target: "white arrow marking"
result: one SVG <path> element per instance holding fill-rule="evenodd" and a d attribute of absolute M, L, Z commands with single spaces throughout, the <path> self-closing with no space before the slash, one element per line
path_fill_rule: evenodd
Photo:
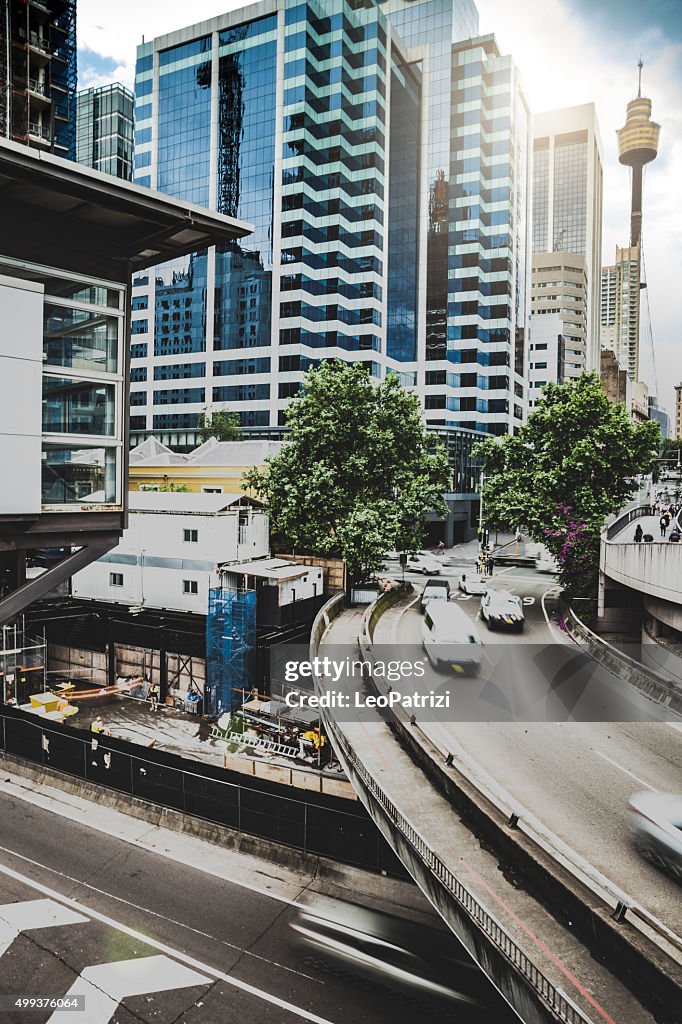
<path fill-rule="evenodd" d="M 212 983 L 212 979 L 177 963 L 163 954 L 92 966 L 85 968 L 66 994 L 65 999 L 83 995 L 87 1024 L 108 1024 L 123 998 L 184 988 Z M 48 1024 L 73 1024 L 73 1010 L 56 1010 L 49 1019 Z"/>
<path fill-rule="evenodd" d="M 49 898 L 30 901 L 24 901 L 0 906 L 0 956 L 2 956 L 21 932 L 36 929 L 79 923 L 89 923 L 90 919 L 65 907 Z"/>

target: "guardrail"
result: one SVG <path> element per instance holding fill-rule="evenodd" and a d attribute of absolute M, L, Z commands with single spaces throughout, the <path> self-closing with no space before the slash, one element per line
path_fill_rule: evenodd
<path fill-rule="evenodd" d="M 381 807 L 392 825 L 408 843 L 423 865 L 439 882 L 475 924 L 491 941 L 495 947 L 524 979 L 557 1020 L 569 1024 L 592 1024 L 591 1020 L 545 976 L 508 933 L 438 857 L 418 831 L 397 808 L 365 766 L 330 714 L 324 714 L 325 727 L 332 739 L 337 755 L 341 753 L 368 792 Z M 381 596 L 363 615 L 362 626 L 363 640 L 371 642 L 374 627 L 381 614 L 396 601 L 391 592 Z M 311 660 L 313 665 L 325 627 L 316 631 L 314 624 L 311 640 Z M 315 676 L 315 687 L 322 692 L 322 680 Z M 320 618 L 328 606 L 319 613 Z"/>
<path fill-rule="evenodd" d="M 646 516 L 650 516 L 654 514 L 652 505 L 641 505 L 629 510 L 606 527 L 605 528 L 606 540 L 611 540 L 622 530 L 637 518 L 641 518 Z"/>

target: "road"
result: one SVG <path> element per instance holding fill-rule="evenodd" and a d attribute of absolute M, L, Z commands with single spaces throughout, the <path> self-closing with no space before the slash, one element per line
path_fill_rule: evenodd
<path fill-rule="evenodd" d="M 331 898 L 302 890 L 291 900 L 270 889 L 266 869 L 226 879 L 154 852 L 32 803 L 30 795 L 18 799 L 4 784 L 0 796 L 0 813 L 3 823 L 0 854 L 0 1003 L 3 1024 L 72 1024 L 80 1020 L 92 1024 L 147 1022 L 157 1024 L 285 1024 L 303 1021 L 338 1024 L 407 1024 L 417 1017 L 426 1024 L 436 1020 L 423 1005 L 307 965 L 292 941 L 291 923 L 302 904 L 328 914 L 335 904 Z M 76 990 L 85 992 L 85 1013 L 7 1010 L 7 996 L 63 997 Z M 443 930 L 432 933 L 438 942 L 454 942 Z M 506 1017 L 493 1009 L 490 1024 Z M 116 812 L 111 811 L 111 831 L 116 832 Z M 461 1014 L 456 1019 L 463 1024 L 470 1019 Z"/>
<path fill-rule="evenodd" d="M 536 678 L 540 651 L 546 674 L 553 661 L 562 666 L 575 652 L 552 621 L 552 579 L 529 569 L 513 567 L 495 571 L 494 585 L 511 591 L 525 599 L 526 628 L 522 635 L 488 631 L 478 616 L 480 598 L 458 601 L 475 622 L 498 673 L 503 665 L 516 684 L 511 703 L 517 721 L 493 720 L 499 708 L 491 702 L 488 720 L 449 720 L 424 724 L 437 743 L 459 750 L 465 759 L 482 768 L 510 795 L 581 856 L 678 933 L 682 934 L 682 888 L 641 858 L 631 844 L 627 802 L 633 792 L 647 789 L 682 792 L 682 724 L 668 721 L 656 706 L 631 689 L 622 707 L 635 721 L 599 721 L 605 709 L 604 687 L 623 690 L 623 684 L 602 671 L 599 677 L 606 685 L 581 691 L 582 670 L 566 682 L 577 690 L 574 695 L 581 720 L 538 722 L 528 695 L 528 681 Z M 421 617 L 416 606 L 404 613 L 393 609 L 381 619 L 374 636 L 377 644 L 420 644 Z M 430 668 L 424 685 L 442 686 L 448 677 Z M 460 680 L 457 685 L 477 694 L 483 680 Z M 452 566 L 445 573 L 455 587 L 460 569 Z M 470 713 L 473 706 L 465 702 L 463 706 Z"/>

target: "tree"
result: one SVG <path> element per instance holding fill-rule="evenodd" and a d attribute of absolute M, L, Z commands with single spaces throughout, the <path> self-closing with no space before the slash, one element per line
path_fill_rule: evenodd
<path fill-rule="evenodd" d="M 649 471 L 658 441 L 659 424 L 649 421 L 636 425 L 631 422 L 624 404 L 613 404 L 604 393 L 597 373 L 586 373 L 576 380 L 546 385 L 540 402 L 516 436 L 488 439 L 475 447 L 474 454 L 485 459 L 484 511 L 489 522 L 513 527 L 524 523 L 532 538 L 545 544 L 558 560 L 560 580 L 569 598 L 595 596 L 598 573 L 600 531 L 607 516 L 620 509 L 636 490 L 635 475 Z"/>
<path fill-rule="evenodd" d="M 199 414 L 198 421 L 198 434 L 202 444 L 214 436 L 219 441 L 230 441 L 237 440 L 241 433 L 241 421 L 238 413 L 227 410 L 214 410 L 210 412 L 206 410 Z"/>
<path fill-rule="evenodd" d="M 381 568 L 386 549 L 416 550 L 423 542 L 427 512 L 447 513 L 443 493 L 449 489 L 451 474 L 444 446 L 422 426 L 420 400 L 402 387 L 393 373 L 376 385 L 363 364 L 327 361 L 305 375 L 301 391 L 289 404 L 285 417 L 290 430 L 279 454 L 268 459 L 265 469 L 252 468 L 244 477 L 246 484 L 269 505 L 273 529 L 285 536 L 295 550 L 326 557 L 344 558 L 350 578 L 355 581 Z"/>

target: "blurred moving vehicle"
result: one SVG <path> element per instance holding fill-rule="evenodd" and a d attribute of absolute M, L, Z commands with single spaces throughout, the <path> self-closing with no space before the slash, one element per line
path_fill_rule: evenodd
<path fill-rule="evenodd" d="M 350 973 L 391 989 L 395 995 L 408 995 L 437 1004 L 442 1008 L 457 1009 L 457 1022 L 491 1020 L 489 1001 L 492 990 L 484 976 L 449 932 L 426 926 L 381 912 L 339 901 L 332 914 L 317 912 L 314 908 L 301 910 L 290 926 L 302 951 L 315 954 L 321 958 L 321 967 L 326 963 L 344 968 Z M 495 1016 L 495 1021 L 508 1019 L 501 1007 L 502 1017 Z"/>
<path fill-rule="evenodd" d="M 442 567 L 442 563 L 430 553 L 426 552 L 420 552 L 408 556 L 406 568 L 411 571 L 416 572 L 420 572 L 426 575 L 437 575 L 441 573 Z"/>
<path fill-rule="evenodd" d="M 470 572 L 461 575 L 458 580 L 458 588 L 466 594 L 475 595 L 482 595 L 486 593 L 489 581 L 489 577 L 477 572 Z"/>
<path fill-rule="evenodd" d="M 481 641 L 475 625 L 462 609 L 454 604 L 438 601 L 430 602 L 425 612 L 421 631 L 423 647 L 430 661 L 437 670 L 441 666 L 451 667 L 455 672 L 477 675 L 480 669 L 483 653 Z"/>
<path fill-rule="evenodd" d="M 444 579 L 430 579 L 425 583 L 420 600 L 420 609 L 423 613 L 427 605 L 432 601 L 448 601 L 450 597 L 450 585 L 448 581 Z"/>
<path fill-rule="evenodd" d="M 629 804 L 634 832 L 634 843 L 640 854 L 656 866 L 667 872 L 678 881 L 682 882 L 682 795 L 657 792 L 647 791 L 635 793 L 631 798 Z"/>
<path fill-rule="evenodd" d="M 481 615 L 486 622 L 489 630 L 508 627 L 519 632 L 523 632 L 525 619 L 521 599 L 508 591 L 488 589 L 481 601 Z"/>

